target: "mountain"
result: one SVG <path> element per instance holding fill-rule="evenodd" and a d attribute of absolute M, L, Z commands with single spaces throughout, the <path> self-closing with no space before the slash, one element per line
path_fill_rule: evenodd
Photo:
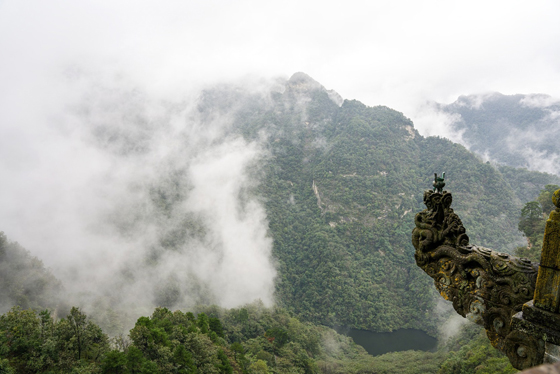
<path fill-rule="evenodd" d="M 554 139 L 560 134 L 560 102 L 544 94 L 516 95 L 504 95 L 496 92 L 488 94 L 461 96 L 454 102 L 450 104 L 434 104 L 435 109 L 452 117 L 451 128 L 462 138 L 462 142 L 472 151 L 483 157 L 504 165 L 558 174 L 560 163 L 559 153 Z"/>
<path fill-rule="evenodd" d="M 91 289 L 80 289 L 72 298 L 91 297 L 81 305 L 108 306 L 111 315 L 141 316 L 152 307 L 185 308 L 198 304 L 239 305 L 254 295 L 267 295 L 269 282 L 277 304 L 305 322 L 378 331 L 390 331 L 401 328 L 418 328 L 436 336 L 439 320 L 432 282 L 416 265 L 410 237 L 416 212 L 423 210 L 423 191 L 432 187 L 434 172 L 446 172 L 446 190 L 453 191 L 455 212 L 460 216 L 473 243 L 509 253 L 525 241 L 517 227 L 522 204 L 534 198 L 546 184 L 559 184 L 558 176 L 490 164 L 460 145 L 439 137 L 422 137 L 414 128 L 412 121 L 399 112 L 383 106 L 369 107 L 355 100 L 344 100 L 302 72 L 286 80 L 256 88 L 250 85 L 219 85 L 202 91 L 194 102 L 163 103 L 150 112 L 150 98 L 134 89 L 131 93 L 101 90 L 102 106 L 94 94 L 85 96 L 87 100 L 74 107 L 74 122 L 87 124 L 80 134 L 93 154 L 101 155 L 120 167 L 97 178 L 102 184 L 93 186 L 108 199 L 88 208 L 88 229 L 101 231 L 103 241 L 90 234 L 86 243 L 88 265 L 69 274 L 78 277 L 85 272 Z M 100 251 L 103 261 L 97 259 L 97 250 L 111 244 L 110 250 Z M 100 201 L 98 195 L 80 201 Z M 107 325 L 119 325 L 109 315 Z M 272 261 L 266 250 L 270 244 Z"/>
<path fill-rule="evenodd" d="M 433 287 L 414 265 L 410 234 L 415 213 L 423 209 L 422 192 L 431 187 L 434 172 L 446 172 L 446 186 L 455 196 L 454 209 L 462 218 L 472 242 L 509 253 L 523 241 L 517 226 L 520 208 L 546 184 L 558 181 L 556 176 L 513 169 L 501 169 L 485 162 L 462 146 L 438 137 L 425 138 L 416 131 L 412 122 L 401 113 L 383 106 L 368 107 L 355 100 L 337 101 L 337 96 L 303 73 L 298 73 L 285 83 L 284 91 L 272 92 L 267 101 L 259 103 L 249 96 L 242 97 L 236 89 L 209 91 L 203 96 L 200 109 L 208 113 L 237 108 L 232 132 L 240 133 L 249 141 L 265 137 L 268 157 L 261 165 L 261 186 L 257 192 L 265 205 L 279 273 L 276 285 L 277 301 L 304 319 L 328 325 L 341 325 L 378 331 L 389 331 L 399 328 L 419 328 L 435 333 Z M 522 178 L 526 182 L 525 195 L 511 185 Z"/>

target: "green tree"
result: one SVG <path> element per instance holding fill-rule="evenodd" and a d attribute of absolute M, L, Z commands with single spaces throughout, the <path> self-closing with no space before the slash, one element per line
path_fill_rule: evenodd
<path fill-rule="evenodd" d="M 8 360 L 17 372 L 29 372 L 42 370 L 39 359 L 42 354 L 41 350 L 42 342 L 39 324 L 39 320 L 34 312 L 30 310 L 22 310 L 18 307 L 15 307 L 7 313 L 0 317 L 0 347 L 3 358 Z"/>
<path fill-rule="evenodd" d="M 209 330 L 209 320 L 208 316 L 204 313 L 199 313 L 197 317 L 197 325 L 200 329 L 200 330 L 203 334 L 207 334 Z"/>
<path fill-rule="evenodd" d="M 16 372 L 14 368 L 10 366 L 9 361 L 6 359 L 4 359 L 0 358 L 0 373 L 5 374 L 16 374 Z"/>
<path fill-rule="evenodd" d="M 553 184 L 547 184 L 543 190 L 542 189 L 537 199 L 542 208 L 542 212 L 547 216 L 552 210 L 556 208 L 552 202 L 552 196 L 554 192 L 560 188 L 560 186 Z"/>
<path fill-rule="evenodd" d="M 536 234 L 540 233 L 540 226 L 542 226 L 543 215 L 541 205 L 536 201 L 533 201 L 526 203 L 521 212 L 520 220 L 518 226 L 519 230 L 522 231 L 527 238 L 532 238 Z"/>
<path fill-rule="evenodd" d="M 286 330 L 280 327 L 274 327 L 274 328 L 267 330 L 265 336 L 272 342 L 274 346 L 280 348 L 286 344 L 289 340 L 289 336 Z"/>
<path fill-rule="evenodd" d="M 228 358 L 224 351 L 220 348 L 218 351 L 217 357 L 220 362 L 219 362 L 218 366 L 217 366 L 220 372 L 220 373 L 227 374 L 232 374 L 233 372 L 233 368 L 230 363 Z"/>
<path fill-rule="evenodd" d="M 222 326 L 221 322 L 218 318 L 210 317 L 209 320 L 209 329 L 217 334 L 219 337 L 224 338 L 223 326 Z"/>
<path fill-rule="evenodd" d="M 193 373 L 197 370 L 191 353 L 186 349 L 184 345 L 180 344 L 175 349 L 173 358 L 174 362 L 177 366 L 177 374 L 189 373 Z"/>
<path fill-rule="evenodd" d="M 127 357 L 125 353 L 117 350 L 114 350 L 107 352 L 101 364 L 101 368 L 103 373 L 112 374 L 123 374 L 128 372 L 127 367 Z"/>
<path fill-rule="evenodd" d="M 18 306 L 0 317 L 0 359 L 7 359 L 10 365 L 18 372 L 24 373 L 63 372 L 70 372 L 74 370 L 85 373 L 97 370 L 102 359 L 109 350 L 107 337 L 98 326 L 87 320 L 86 316 L 77 308 L 73 308 L 69 316 L 59 321 L 54 321 L 48 311 L 37 313 L 31 310 L 21 310 Z"/>
<path fill-rule="evenodd" d="M 127 360 L 127 368 L 130 374 L 137 374 L 142 372 L 143 364 L 145 360 L 144 356 L 141 350 L 137 346 L 133 345 L 128 348 L 126 356 Z"/>
<path fill-rule="evenodd" d="M 268 374 L 269 372 L 268 367 L 265 361 L 261 360 L 257 360 L 256 362 L 252 363 L 249 367 L 249 373 L 254 374 Z"/>
<path fill-rule="evenodd" d="M 212 342 L 209 337 L 203 334 L 188 334 L 185 343 L 185 347 L 192 355 L 194 363 L 200 373 L 217 373 L 218 371 L 219 362 L 217 358 L 217 349 Z"/>
<path fill-rule="evenodd" d="M 69 315 L 64 319 L 57 323 L 55 332 L 59 337 L 60 348 L 68 353 L 73 354 L 78 361 L 83 359 L 89 361 L 98 361 L 102 355 L 109 350 L 108 338 L 99 327 L 91 321 L 88 321 L 86 314 L 76 307 L 72 307 Z"/>
<path fill-rule="evenodd" d="M 245 352 L 242 344 L 238 342 L 235 342 L 231 344 L 230 348 L 234 353 L 234 359 L 237 360 L 237 355 L 243 355 L 244 353 Z"/>

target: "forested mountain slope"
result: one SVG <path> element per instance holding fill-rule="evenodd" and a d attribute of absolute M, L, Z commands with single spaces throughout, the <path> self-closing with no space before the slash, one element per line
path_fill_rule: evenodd
<path fill-rule="evenodd" d="M 485 162 L 462 146 L 438 137 L 423 137 L 415 130 L 412 122 L 401 113 L 383 106 L 369 107 L 355 100 L 344 100 L 303 73 L 296 73 L 291 79 L 273 87 L 259 90 L 237 86 L 217 86 L 201 93 L 193 114 L 178 104 L 169 106 L 160 121 L 151 121 L 139 110 L 145 102 L 123 95 L 124 103 L 133 102 L 130 116 L 108 115 L 132 122 L 115 128 L 110 121 L 92 122 L 90 143 L 119 160 L 139 157 L 141 166 L 149 160 L 153 139 L 175 128 L 168 124 L 174 113 L 187 112 L 187 121 L 196 118 L 196 126 L 178 133 L 176 146 L 180 151 L 171 154 L 169 163 L 157 163 L 156 177 L 148 180 L 131 180 L 126 199 L 118 200 L 103 223 L 123 239 L 142 237 L 143 232 L 153 230 L 145 250 L 140 239 L 118 273 L 106 277 L 112 286 L 92 296 L 89 305 L 108 305 L 112 314 L 137 315 L 150 307 L 185 308 L 198 304 L 220 304 L 220 296 L 213 293 L 218 287 L 209 283 L 227 284 L 226 275 L 209 264 L 231 262 L 232 254 L 224 260 L 223 241 L 233 236 L 217 236 L 216 232 L 223 229 L 213 213 L 226 207 L 212 206 L 213 211 L 190 209 L 194 186 L 191 164 L 199 171 L 212 164 L 199 161 L 222 151 L 226 156 L 230 145 L 246 144 L 258 150 L 249 171 L 252 183 L 242 184 L 234 198 L 240 202 L 227 207 L 237 219 L 235 229 L 252 223 L 256 201 L 264 207 L 277 275 L 274 283 L 276 303 L 303 320 L 333 326 L 344 326 L 377 331 L 389 331 L 400 328 L 419 328 L 436 335 L 435 291 L 430 279 L 415 264 L 410 238 L 416 212 L 423 210 L 423 191 L 431 187 L 434 172 L 446 172 L 446 189 L 453 193 L 455 211 L 462 219 L 472 242 L 501 251 L 511 251 L 525 241 L 517 228 L 520 208 L 546 185 L 560 182 L 556 176 L 505 167 L 499 168 Z M 76 115 L 95 118 L 89 98 Z M 49 306 L 37 295 L 27 306 Z M 218 272 L 200 274 L 201 264 Z M 201 130 L 206 137 L 199 141 L 191 141 Z M 127 200 L 131 196 L 146 196 L 145 201 Z M 238 275 L 243 273 L 245 264 L 240 262 Z M 84 305 L 80 300 L 71 300 L 71 304 Z M 121 108 L 116 104 L 107 108 Z M 197 153 L 197 147 L 206 151 Z"/>
<path fill-rule="evenodd" d="M 462 218 L 472 242 L 501 251 L 511 251 L 522 241 L 517 226 L 521 201 L 519 193 L 509 183 L 519 174 L 514 170 L 508 170 L 507 179 L 502 172 L 459 145 L 438 137 L 423 138 L 414 128 L 412 122 L 400 113 L 386 107 L 368 107 L 357 101 L 346 100 L 341 104 L 335 95 L 304 74 L 298 72 L 288 81 L 284 92 L 273 92 L 268 101 L 257 104 L 253 98 L 240 96 L 237 91 L 208 92 L 202 101 L 201 110 L 210 112 L 238 106 L 232 132 L 240 132 L 248 139 L 265 138 L 269 156 L 262 166 L 262 185 L 258 191 L 265 204 L 278 265 L 277 295 L 279 303 L 306 319 L 330 325 L 342 325 L 381 331 L 410 327 L 434 330 L 432 287 L 430 281 L 415 267 L 410 237 L 415 213 L 423 209 L 422 192 L 431 187 L 434 172 L 446 172 L 446 189 L 453 192 L 455 210 Z M 540 180 L 531 188 L 536 191 L 557 178 L 550 175 L 522 172 L 528 184 L 533 177 Z"/>
<path fill-rule="evenodd" d="M 62 290 L 62 286 L 60 282 L 49 270 L 45 268 L 41 260 L 30 255 L 30 253 L 16 242 L 10 242 L 4 233 L 0 231 L 0 313 L 4 313 L 14 305 L 18 305 L 23 308 L 56 308 L 60 301 L 59 297 Z"/>

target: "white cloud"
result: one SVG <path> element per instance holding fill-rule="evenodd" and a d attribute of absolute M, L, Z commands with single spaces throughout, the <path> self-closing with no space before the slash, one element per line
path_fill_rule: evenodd
<path fill-rule="evenodd" d="M 551 106 L 560 104 L 560 100 L 545 94 L 533 94 L 522 98 L 519 103 L 524 106 L 530 107 L 543 108 Z"/>
<path fill-rule="evenodd" d="M 461 115 L 454 113 L 448 113 L 438 110 L 437 106 L 433 103 L 427 103 L 424 105 L 419 107 L 415 116 L 415 126 L 422 135 L 427 136 L 441 136 L 461 144 L 466 145 L 463 136 L 464 130 L 460 131 L 455 131 L 453 128 L 453 124 L 462 121 Z"/>

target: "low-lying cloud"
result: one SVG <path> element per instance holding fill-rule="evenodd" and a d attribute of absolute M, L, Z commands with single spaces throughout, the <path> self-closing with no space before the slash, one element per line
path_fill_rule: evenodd
<path fill-rule="evenodd" d="M 439 109 L 436 103 L 426 103 L 418 107 L 414 117 L 414 124 L 416 129 L 424 136 L 440 136 L 461 144 L 465 145 L 465 142 L 463 138 L 463 131 L 457 131 L 453 126 L 453 124 L 461 120 L 461 115 L 454 113 L 449 113 L 439 110 Z"/>
<path fill-rule="evenodd" d="M 11 240 L 16 240 L 44 261 L 65 284 L 68 302 L 94 303 L 107 299 L 113 307 L 126 306 L 148 309 L 154 306 L 183 307 L 203 302 L 232 307 L 260 299 L 266 304 L 272 304 L 276 271 L 271 255 L 272 243 L 263 206 L 254 192 L 258 187 L 257 170 L 266 153 L 258 141 L 249 142 L 230 131 L 234 107 L 223 112 L 200 107 L 200 91 L 187 92 L 173 101 L 163 99 L 122 81 L 112 83 L 84 74 L 67 80 L 57 93 L 66 99 L 54 105 L 33 109 L 33 120 L 22 126 L 11 126 L 1 142 L 3 185 L 0 200 L 0 227 Z"/>
<path fill-rule="evenodd" d="M 419 130 L 422 134 L 443 136 L 463 145 L 480 156 L 483 160 L 515 167 L 524 167 L 529 169 L 558 175 L 560 164 L 560 154 L 556 152 L 554 141 L 560 131 L 560 120 L 559 100 L 545 94 L 513 95 L 503 95 L 499 93 L 488 93 L 477 95 L 461 96 L 451 104 L 428 103 L 419 109 L 416 121 Z"/>

